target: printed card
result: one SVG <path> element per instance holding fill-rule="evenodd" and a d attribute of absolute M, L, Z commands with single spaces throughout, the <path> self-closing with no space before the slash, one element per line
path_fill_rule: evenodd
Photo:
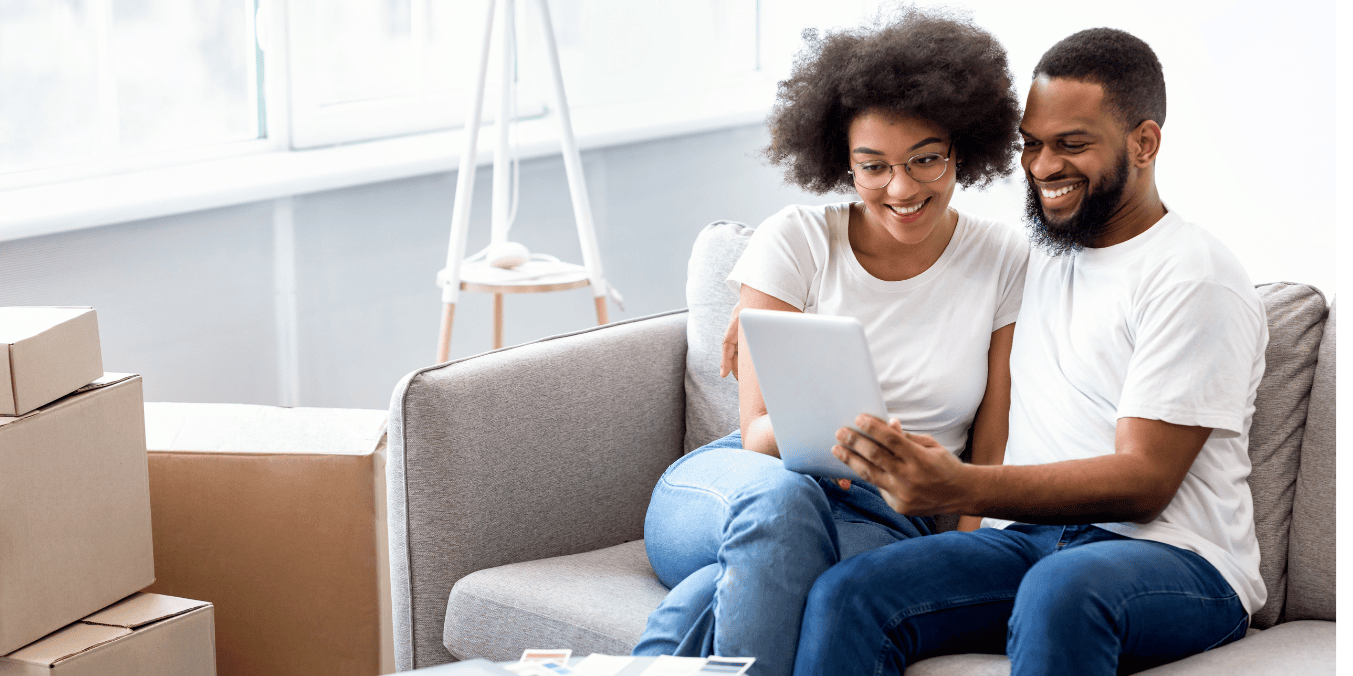
<path fill-rule="evenodd" d="M 566 665 L 571 655 L 571 649 L 527 649 L 523 653 L 518 663 L 548 662 L 552 661 L 561 663 Z"/>
<path fill-rule="evenodd" d="M 701 674 L 719 674 L 725 676 L 738 676 L 745 673 L 756 659 L 749 657 L 736 657 L 730 658 L 714 656 L 707 659 L 706 664 L 696 673 Z"/>

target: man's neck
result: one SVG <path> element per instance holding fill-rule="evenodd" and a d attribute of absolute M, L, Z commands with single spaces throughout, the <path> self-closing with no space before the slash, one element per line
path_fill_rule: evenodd
<path fill-rule="evenodd" d="M 1159 197 L 1153 181 L 1143 193 L 1127 195 L 1120 210 L 1113 215 L 1108 229 L 1096 242 L 1093 248 L 1104 248 L 1125 242 L 1145 232 L 1164 217 L 1167 211 Z"/>

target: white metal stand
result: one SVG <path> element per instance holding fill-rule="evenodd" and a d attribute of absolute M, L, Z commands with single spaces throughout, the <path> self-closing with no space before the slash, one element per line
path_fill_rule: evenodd
<path fill-rule="evenodd" d="M 509 116 L 514 56 L 510 47 L 515 21 L 515 0 L 490 0 L 477 72 L 478 77 L 466 121 L 465 142 L 458 173 L 446 267 L 437 274 L 444 304 L 437 355 L 438 363 L 448 359 L 454 310 L 460 291 L 494 293 L 494 348 L 502 347 L 502 294 L 547 292 L 591 286 L 599 325 L 607 322 L 606 302 L 608 286 L 603 276 L 579 150 L 573 134 L 554 33 L 546 0 L 535 0 L 541 20 L 550 68 L 552 109 L 558 122 L 563 157 L 583 258 L 583 266 L 559 262 L 530 261 L 511 270 L 491 266 L 485 261 L 465 261 L 465 249 L 475 174 L 475 160 L 496 14 L 502 69 L 493 181 L 492 235 L 494 244 L 506 241 L 510 205 Z"/>

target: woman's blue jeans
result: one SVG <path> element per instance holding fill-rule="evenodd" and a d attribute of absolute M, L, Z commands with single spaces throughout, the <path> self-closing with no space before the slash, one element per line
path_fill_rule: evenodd
<path fill-rule="evenodd" d="M 794 673 L 799 676 L 838 674 L 899 674 L 916 661 L 937 655 L 974 652 L 1009 654 L 1013 676 L 1060 674 L 1110 675 L 1144 669 L 1226 644 L 1245 635 L 1249 619 L 1237 595 L 1214 567 L 1197 554 L 1165 544 L 1127 538 L 1093 526 L 1036 526 L 1017 524 L 1004 530 L 982 529 L 972 533 L 948 533 L 900 542 L 866 552 L 836 566 L 818 578 L 807 601 Z"/>
<path fill-rule="evenodd" d="M 661 581 L 672 590 L 650 617 L 634 655 L 749 656 L 757 658 L 751 672 L 760 676 L 786 676 L 792 672 L 805 601 L 817 577 L 840 560 L 886 544 L 934 533 L 933 519 L 903 517 L 889 508 L 873 486 L 858 482 L 845 492 L 832 480 L 814 478 L 785 469 L 780 459 L 742 449 L 738 432 L 686 455 L 671 466 L 656 485 L 644 525 L 648 558 Z"/>

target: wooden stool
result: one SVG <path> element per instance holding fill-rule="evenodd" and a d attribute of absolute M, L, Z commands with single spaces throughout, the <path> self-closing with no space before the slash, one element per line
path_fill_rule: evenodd
<path fill-rule="evenodd" d="M 529 261 L 511 270 L 492 267 L 482 263 L 466 264 L 460 271 L 462 291 L 486 293 L 493 293 L 493 349 L 503 348 L 503 299 L 505 294 L 545 293 L 587 287 L 591 284 L 588 271 L 584 266 L 561 262 Z M 598 326 L 607 323 L 606 297 L 594 297 Z M 451 318 L 446 317 L 444 331 L 449 335 Z"/>

